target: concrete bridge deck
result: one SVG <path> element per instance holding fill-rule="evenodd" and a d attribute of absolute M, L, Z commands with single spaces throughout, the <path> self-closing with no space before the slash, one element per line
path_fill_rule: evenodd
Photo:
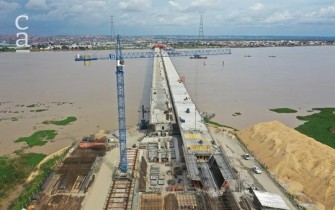
<path fill-rule="evenodd" d="M 211 136 L 200 114 L 192 100 L 187 90 L 175 68 L 170 58 L 170 57 L 165 56 L 160 58 L 162 59 L 173 104 L 173 108 L 174 108 L 184 146 L 184 154 L 185 160 L 189 174 L 191 180 L 196 181 L 206 182 L 207 179 L 203 179 L 202 173 L 198 170 L 205 161 L 208 165 L 208 160 L 212 157 L 217 162 L 216 166 L 218 166 L 220 170 L 219 170 L 224 180 L 234 180 L 235 176 L 229 163 L 228 160 L 221 151 L 216 143 Z M 222 180 L 208 180 L 208 182 L 212 182 L 216 181 L 220 188 Z M 208 186 L 214 186 L 212 183 Z"/>

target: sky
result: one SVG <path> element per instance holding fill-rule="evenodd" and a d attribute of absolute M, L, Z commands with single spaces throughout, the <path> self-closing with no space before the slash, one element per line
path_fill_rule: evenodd
<path fill-rule="evenodd" d="M 111 15 L 113 15 L 115 34 L 130 35 L 199 35 L 200 13 L 203 12 L 203 30 L 204 36 L 226 35 L 249 35 L 260 36 L 264 35 L 297 36 L 335 36 L 335 1 L 325 0 L 123 0 L 119 1 L 111 0 L 0 0 L 0 34 L 15 34 L 21 31 L 15 27 L 15 18 L 23 14 L 29 16 L 28 20 L 20 19 L 22 27 L 29 26 L 25 33 L 35 35 L 111 35 Z"/>

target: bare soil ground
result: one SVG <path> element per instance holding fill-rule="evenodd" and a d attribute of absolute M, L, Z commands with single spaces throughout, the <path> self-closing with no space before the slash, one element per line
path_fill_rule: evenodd
<path fill-rule="evenodd" d="M 275 174 L 282 185 L 302 203 L 307 203 L 314 204 L 317 209 L 330 209 L 335 210 L 335 150 L 327 145 L 322 144 L 311 138 L 304 135 L 293 129 L 288 127 L 277 121 L 271 121 L 257 124 L 237 132 L 237 135 L 258 160 L 268 167 L 269 170 Z"/>

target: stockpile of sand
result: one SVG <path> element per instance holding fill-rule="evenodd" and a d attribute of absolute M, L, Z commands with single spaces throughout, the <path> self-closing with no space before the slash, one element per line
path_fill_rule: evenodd
<path fill-rule="evenodd" d="M 277 121 L 261 123 L 237 132 L 237 136 L 245 143 L 247 147 L 255 156 L 258 160 L 268 167 L 270 171 L 276 175 L 282 185 L 292 194 L 296 195 L 299 201 L 305 203 L 314 203 L 320 209 L 331 209 L 335 210 L 335 149 L 320 143 L 313 139 L 304 135 L 293 129 L 288 127 Z"/>

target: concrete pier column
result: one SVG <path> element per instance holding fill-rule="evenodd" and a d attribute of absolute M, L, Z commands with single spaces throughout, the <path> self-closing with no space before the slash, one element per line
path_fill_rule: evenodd
<path fill-rule="evenodd" d="M 166 143 L 167 146 L 167 150 L 168 160 L 170 163 L 171 159 L 170 147 L 170 143 L 168 140 Z"/>

